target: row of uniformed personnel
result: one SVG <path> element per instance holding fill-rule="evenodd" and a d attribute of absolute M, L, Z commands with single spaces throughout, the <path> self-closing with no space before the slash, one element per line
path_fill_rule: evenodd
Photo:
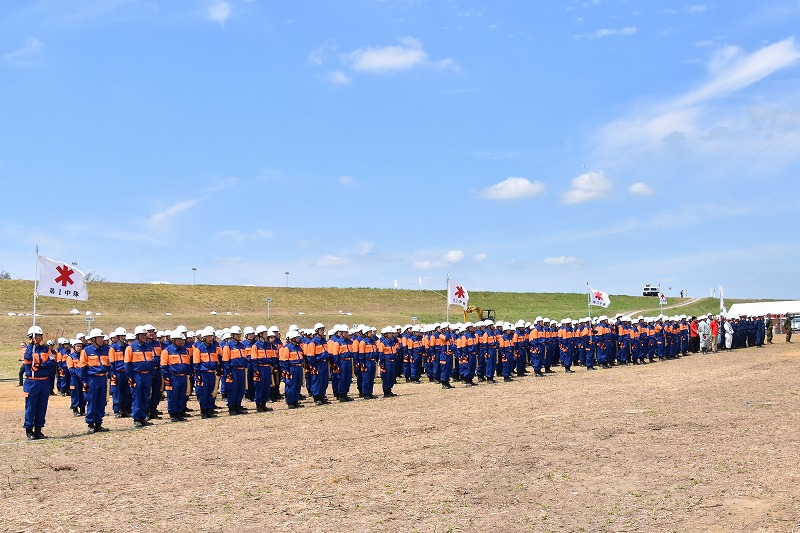
<path fill-rule="evenodd" d="M 119 327 L 106 337 L 98 328 L 70 340 L 60 338 L 55 349 L 43 343 L 41 327 L 29 329 L 30 341 L 25 353 L 26 393 L 25 428 L 29 439 L 41 438 L 50 387 L 46 382 L 58 371 L 61 391 L 70 393 L 74 416 L 85 415 L 89 433 L 108 431 L 103 425 L 109 382 L 116 417 L 132 417 L 135 427 L 144 427 L 163 413 L 157 409 L 165 391 L 170 420 L 183 422 L 191 410 L 186 403 L 192 388 L 197 396 L 202 418 L 215 417 L 217 391 L 226 399 L 230 416 L 248 412 L 242 405 L 244 396 L 255 402 L 258 413 L 272 410 L 266 405 L 280 399 L 279 384 L 283 380 L 285 400 L 289 408 L 302 407 L 302 385 L 318 406 L 329 402 L 326 392 L 331 385 L 334 397 L 342 402 L 352 401 L 349 394 L 354 379 L 361 398 L 373 399 L 376 374 L 380 376 L 384 398 L 396 395 L 391 391 L 400 375 L 408 382 L 419 383 L 423 373 L 444 388 L 452 388 L 451 379 L 473 387 L 476 380 L 494 382 L 495 375 L 511 382 L 512 375 L 523 376 L 531 365 L 538 378 L 560 364 L 570 373 L 576 364 L 587 367 L 636 364 L 677 357 L 688 350 L 690 326 L 686 316 L 659 317 L 633 319 L 619 315 L 611 322 L 606 316 L 556 322 L 539 316 L 531 323 L 482 321 L 475 323 L 388 326 L 380 330 L 362 325 L 351 328 L 341 323 L 327 331 L 321 322 L 305 331 L 291 325 L 284 342 L 276 325 L 216 330 L 209 326 L 193 333 L 183 326 L 163 333 L 151 325 L 137 326 L 131 334 Z"/>

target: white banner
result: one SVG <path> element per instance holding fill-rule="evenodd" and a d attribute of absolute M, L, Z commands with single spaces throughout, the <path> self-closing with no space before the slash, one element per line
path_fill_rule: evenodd
<path fill-rule="evenodd" d="M 611 304 L 610 299 L 607 293 L 589 288 L 590 301 L 589 305 L 596 306 L 600 306 L 606 308 Z"/>
<path fill-rule="evenodd" d="M 667 305 L 667 299 L 664 293 L 660 293 L 659 296 L 660 301 L 660 305 Z"/>
<path fill-rule="evenodd" d="M 458 305 L 465 309 L 468 307 L 468 301 L 469 297 L 468 293 L 461 284 L 456 283 L 451 280 L 448 287 L 448 305 Z"/>
<path fill-rule="evenodd" d="M 37 288 L 37 296 L 43 296 L 86 301 L 88 297 L 84 274 L 80 271 L 67 264 L 52 260 L 42 256 L 38 257 L 39 274 Z"/>

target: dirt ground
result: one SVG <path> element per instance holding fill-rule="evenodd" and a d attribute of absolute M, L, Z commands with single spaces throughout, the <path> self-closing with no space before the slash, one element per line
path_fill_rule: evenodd
<path fill-rule="evenodd" d="M 664 363 L 549 376 L 447 391 L 434 384 L 399 384 L 399 397 L 289 411 L 281 404 L 274 412 L 173 424 L 162 422 L 143 430 L 131 430 L 131 419 L 106 418 L 110 433 L 87 436 L 82 419 L 71 417 L 66 398 L 52 397 L 46 430 L 48 441 L 24 441 L 21 389 L 10 383 L 0 383 L 0 528 L 4 531 L 147 531 L 156 530 L 241 531 L 260 530 L 317 532 L 392 531 L 791 531 L 800 528 L 800 350 L 781 341 L 770 347 L 707 355 L 695 355 Z"/>

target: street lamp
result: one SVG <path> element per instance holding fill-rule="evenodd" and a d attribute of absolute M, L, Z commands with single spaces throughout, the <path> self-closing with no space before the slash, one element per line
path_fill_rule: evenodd
<path fill-rule="evenodd" d="M 289 285 L 289 272 L 287 271 L 285 272 L 286 278 L 286 286 L 288 289 Z"/>
<path fill-rule="evenodd" d="M 195 267 L 192 268 L 193 274 L 193 285 L 196 285 L 196 274 L 197 268 Z"/>

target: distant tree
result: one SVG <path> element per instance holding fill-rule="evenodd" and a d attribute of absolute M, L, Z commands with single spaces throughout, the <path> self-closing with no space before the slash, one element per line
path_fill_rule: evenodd
<path fill-rule="evenodd" d="M 7 271 L 3 270 L 4 271 L 0 271 L 0 279 L 5 280 L 10 280 L 11 278 L 11 276 Z"/>
<path fill-rule="evenodd" d="M 106 282 L 109 281 L 105 278 L 93 272 L 89 272 L 85 277 L 85 281 L 88 282 Z"/>

